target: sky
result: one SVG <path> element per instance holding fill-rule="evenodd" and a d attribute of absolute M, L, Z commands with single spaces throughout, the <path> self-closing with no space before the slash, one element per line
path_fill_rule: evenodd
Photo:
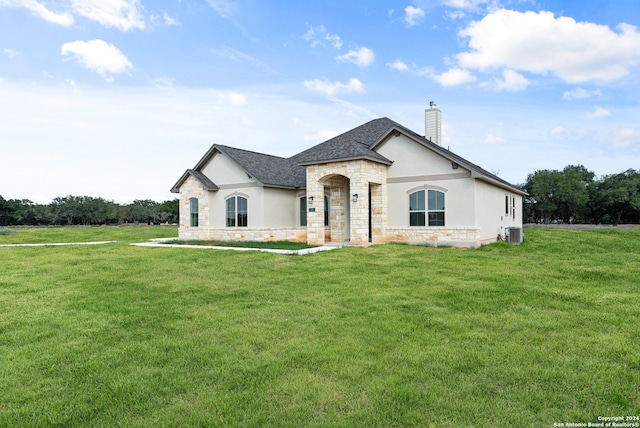
<path fill-rule="evenodd" d="M 27 199 L 44 205 L 61 196 L 94 196 L 125 204 L 137 199 L 168 200 L 178 197 L 169 191 L 187 168 L 192 168 L 214 143 L 285 157 L 288 157 L 375 118 L 386 117 L 424 135 L 424 111 L 432 100 L 442 110 L 443 146 L 514 184 L 521 184 L 534 171 L 582 164 L 598 177 L 640 167 L 640 9 L 636 0 L 421 0 L 386 1 L 155 0 L 0 0 L 0 195 L 6 199 Z"/>

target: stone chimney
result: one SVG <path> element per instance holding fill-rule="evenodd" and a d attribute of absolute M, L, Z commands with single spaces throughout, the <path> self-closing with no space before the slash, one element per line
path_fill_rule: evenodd
<path fill-rule="evenodd" d="M 430 101 L 430 108 L 425 110 L 425 137 L 434 143 L 440 146 L 442 145 L 441 136 L 441 110 L 435 107 L 436 105 L 434 101 Z"/>

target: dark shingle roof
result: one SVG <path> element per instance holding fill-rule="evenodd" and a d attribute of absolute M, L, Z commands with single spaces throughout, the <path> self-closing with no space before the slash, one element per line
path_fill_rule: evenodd
<path fill-rule="evenodd" d="M 374 120 L 364 124 L 304 151 L 290 158 L 300 164 L 305 165 L 335 161 L 359 159 L 367 159 L 386 164 L 390 164 L 393 162 L 369 148 L 392 128 L 393 124 L 397 124 L 389 119 L 384 118 Z"/>
<path fill-rule="evenodd" d="M 283 187 L 305 187 L 306 183 L 306 173 L 305 168 L 288 159 L 235 148 L 221 145 L 213 146 L 233 160 L 249 174 L 265 185 Z"/>
<path fill-rule="evenodd" d="M 250 175 L 265 185 L 290 188 L 301 188 L 306 186 L 306 169 L 304 165 L 348 160 L 365 159 L 389 165 L 391 161 L 375 151 L 376 146 L 385 141 L 390 134 L 400 132 L 449 160 L 471 171 L 476 177 L 510 189 L 519 193 L 523 193 L 511 184 L 493 174 L 474 164 L 390 119 L 386 117 L 370 121 L 291 157 L 285 158 L 215 144 L 192 170 L 187 171 L 172 190 L 179 188 L 187 174 L 191 174 L 212 190 L 217 190 L 217 186 L 199 171 L 207 164 L 216 151 L 226 154 Z"/>
<path fill-rule="evenodd" d="M 188 169 L 181 177 L 171 190 L 172 193 L 178 193 L 180 187 L 188 177 L 188 176 L 192 176 L 200 182 L 203 186 L 204 190 L 219 190 L 219 187 L 201 172 L 193 169 Z"/>

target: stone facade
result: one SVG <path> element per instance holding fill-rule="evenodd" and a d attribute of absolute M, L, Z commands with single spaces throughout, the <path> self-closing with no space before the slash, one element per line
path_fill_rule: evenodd
<path fill-rule="evenodd" d="M 386 243 L 393 243 L 424 244 L 434 246 L 451 246 L 475 248 L 481 246 L 480 233 L 480 228 L 464 227 L 409 227 L 405 228 L 386 228 Z"/>
<path fill-rule="evenodd" d="M 324 219 L 324 195 L 329 194 L 330 205 L 329 240 L 335 242 L 341 242 L 349 240 L 352 245 L 361 246 L 369 246 L 369 189 L 372 188 L 372 225 L 376 224 L 375 231 L 383 236 L 386 223 L 386 165 L 366 160 L 352 160 L 307 166 L 307 200 L 313 197 L 314 204 L 307 216 L 308 243 L 312 245 L 323 245 L 327 240 Z M 355 195 L 359 195 L 354 202 Z"/>
<path fill-rule="evenodd" d="M 221 228 L 198 227 L 180 231 L 179 238 L 183 240 L 202 240 L 225 241 L 247 241 L 270 242 L 278 241 L 307 242 L 307 233 L 306 228 L 302 227 L 294 228 L 247 228 L 243 227 Z"/>
<path fill-rule="evenodd" d="M 200 235 L 202 227 L 191 227 L 190 199 L 194 198 L 198 198 L 198 221 L 199 225 L 208 225 L 210 221 L 209 198 L 208 192 L 204 190 L 202 185 L 195 177 L 190 176 L 185 181 L 180 188 L 179 213 L 180 239 L 204 239 L 199 237 L 191 237 L 196 235 Z"/>

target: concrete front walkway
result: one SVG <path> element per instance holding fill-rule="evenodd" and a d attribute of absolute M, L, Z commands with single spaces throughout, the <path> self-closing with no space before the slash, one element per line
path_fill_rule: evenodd
<path fill-rule="evenodd" d="M 130 244 L 134 246 L 149 247 L 172 248 L 186 248 L 209 249 L 223 250 L 242 251 L 252 251 L 265 252 L 286 255 L 305 255 L 325 251 L 333 250 L 348 245 L 348 242 L 343 245 L 336 245 L 316 247 L 297 250 L 290 250 L 274 249 L 258 248 L 242 247 L 220 246 L 191 245 L 185 244 L 170 244 L 162 243 L 168 241 L 175 240 L 175 238 L 160 238 L 158 239 L 152 239 L 150 242 Z"/>
<path fill-rule="evenodd" d="M 57 246 L 62 246 L 85 245 L 99 245 L 112 243 L 116 243 L 118 241 L 100 241 L 98 242 L 81 242 L 59 243 L 43 243 L 21 244 L 0 244 L 0 247 L 36 247 Z"/>
<path fill-rule="evenodd" d="M 170 244 L 162 243 L 168 241 L 175 240 L 175 238 L 159 238 L 153 239 L 148 242 L 129 244 L 133 246 L 146 247 L 171 248 L 188 248 L 226 250 L 239 251 L 252 251 L 265 252 L 286 255 L 304 255 L 311 254 L 323 251 L 327 251 L 348 246 L 348 243 L 340 244 L 333 243 L 329 245 L 298 250 L 288 250 L 260 248 L 221 246 L 187 245 L 189 244 Z M 81 242 L 59 243 L 43 243 L 21 244 L 0 244 L 0 247 L 37 247 L 60 246 L 89 245 L 98 245 L 114 243 L 119 241 L 100 241 L 98 242 Z"/>

